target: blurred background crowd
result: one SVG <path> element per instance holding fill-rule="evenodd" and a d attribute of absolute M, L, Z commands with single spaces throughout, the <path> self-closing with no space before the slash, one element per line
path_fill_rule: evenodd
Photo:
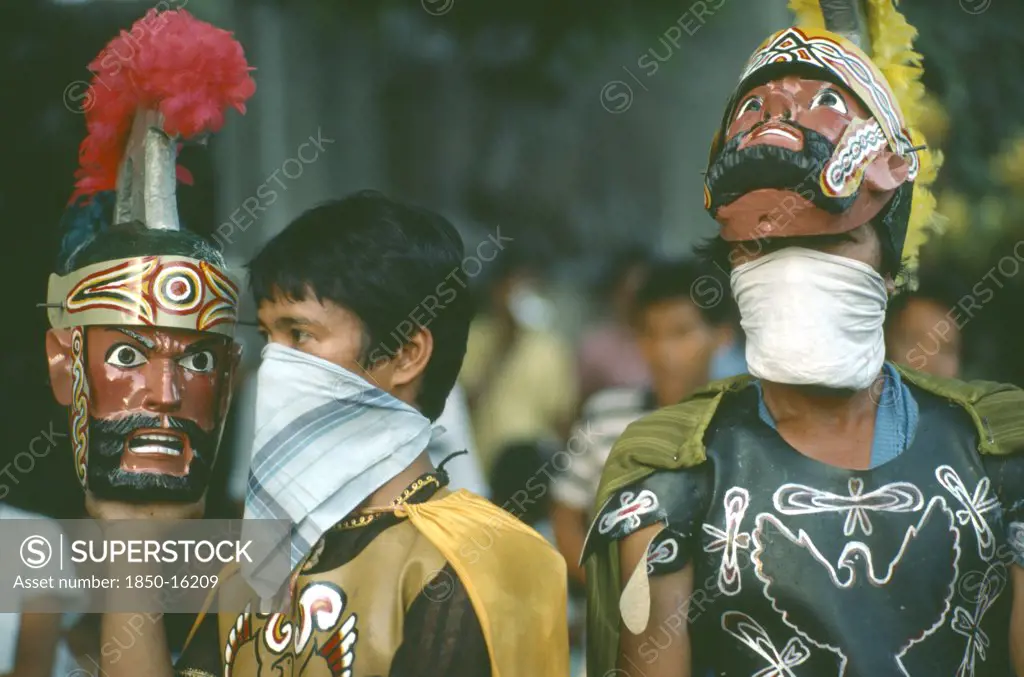
<path fill-rule="evenodd" d="M 432 450 L 438 462 L 459 449 L 471 452 L 448 463 L 455 484 L 489 496 L 541 530 L 565 554 L 577 599 L 572 618 L 577 645 L 582 641 L 581 570 L 576 567 L 601 468 L 614 439 L 643 412 L 673 403 L 709 380 L 744 372 L 743 335 L 729 297 L 727 274 L 695 261 L 691 249 L 716 231 L 702 207 L 702 176 L 712 135 L 744 60 L 765 36 L 792 21 L 783 0 L 647 0 L 643 2 L 408 0 L 281 0 L 17 0 L 2 9 L 0 56 L 7 84 L 1 113 L 5 135 L 0 204 L 6 238 L 3 287 L 27 292 L 7 306 L 0 376 L 3 391 L 0 502 L 55 517 L 80 517 L 84 508 L 67 447 L 65 412 L 50 398 L 43 345 L 46 317 L 40 307 L 56 252 L 57 224 L 71 190 L 83 123 L 88 64 L 110 38 L 152 8 L 183 8 L 234 33 L 246 47 L 258 88 L 245 117 L 235 116 L 206 147 L 186 147 L 181 157 L 196 181 L 179 192 L 185 226 L 214 238 L 234 265 L 242 265 L 290 219 L 320 201 L 369 187 L 443 213 L 460 229 L 467 247 L 465 266 L 479 309 L 460 381 L 441 420 L 447 431 Z M 886 330 L 890 359 L 937 374 L 1024 384 L 1024 133 L 1023 36 L 1024 4 L 1014 0 L 902 0 L 900 7 L 919 32 L 930 106 L 922 131 L 945 158 L 936 189 L 945 227 L 922 252 L 918 288 L 893 298 Z M 243 328 L 246 378 L 235 402 L 210 498 L 212 515 L 238 515 L 244 496 L 255 370 L 261 345 L 254 328 Z M 13 463 L 40 434 L 53 441 L 46 453 Z"/>

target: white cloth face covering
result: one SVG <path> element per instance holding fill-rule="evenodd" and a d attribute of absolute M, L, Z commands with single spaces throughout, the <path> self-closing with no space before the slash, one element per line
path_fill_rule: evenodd
<path fill-rule="evenodd" d="M 862 390 L 870 386 L 879 374 L 885 357 L 884 324 L 888 295 L 884 278 L 869 265 L 849 258 L 799 247 L 787 247 L 736 267 L 731 274 L 731 285 L 741 316 L 741 324 L 746 336 L 746 358 L 748 369 L 753 376 L 771 382 L 796 385 L 814 385 L 838 389 Z"/>

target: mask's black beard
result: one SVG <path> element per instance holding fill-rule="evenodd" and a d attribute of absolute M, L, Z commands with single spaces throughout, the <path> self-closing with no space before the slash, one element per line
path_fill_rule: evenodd
<path fill-rule="evenodd" d="M 162 419 L 143 415 L 134 415 L 113 420 L 90 419 L 87 478 L 90 491 L 101 499 L 134 502 L 193 502 L 200 499 L 209 481 L 212 460 L 218 440 L 215 432 L 206 433 L 193 421 L 177 418 L 168 418 L 168 425 L 188 436 L 193 455 L 187 475 L 182 477 L 149 473 L 126 472 L 120 468 L 121 456 L 124 450 L 126 437 L 139 428 L 163 428 Z"/>
<path fill-rule="evenodd" d="M 835 144 L 819 133 L 794 123 L 787 123 L 802 132 L 804 141 L 801 151 L 770 145 L 757 145 L 740 150 L 736 149 L 742 141 L 761 127 L 763 122 L 746 133 L 739 134 L 726 144 L 708 170 L 707 181 L 712 197 L 710 211 L 713 217 L 720 208 L 755 190 L 764 189 L 790 190 L 810 201 L 818 208 L 833 214 L 841 214 L 850 208 L 860 192 L 860 187 L 849 197 L 836 198 L 825 195 L 820 187 L 819 178 L 822 169 L 835 151 Z"/>

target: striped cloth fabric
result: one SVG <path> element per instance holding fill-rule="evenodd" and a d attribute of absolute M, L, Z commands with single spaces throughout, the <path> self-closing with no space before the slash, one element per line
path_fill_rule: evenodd
<path fill-rule="evenodd" d="M 652 392 L 645 388 L 610 388 L 597 393 L 587 400 L 569 441 L 568 446 L 571 462 L 568 467 L 556 477 L 552 484 L 552 495 L 555 500 L 565 505 L 586 512 L 590 518 L 602 471 L 615 442 L 630 424 L 657 407 Z"/>
<path fill-rule="evenodd" d="M 332 363 L 280 345 L 270 344 L 265 348 L 258 376 L 255 436 L 245 506 L 244 538 L 260 529 L 258 519 L 288 520 L 293 525 L 289 547 L 290 570 L 299 564 L 324 533 L 362 504 L 375 491 L 407 468 L 427 448 L 433 433 L 430 421 L 418 411 L 360 377 Z M 258 593 L 275 592 L 282 581 L 279 568 L 261 575 L 268 562 L 255 562 L 243 572 Z M 274 563 L 281 553 L 274 552 Z"/>

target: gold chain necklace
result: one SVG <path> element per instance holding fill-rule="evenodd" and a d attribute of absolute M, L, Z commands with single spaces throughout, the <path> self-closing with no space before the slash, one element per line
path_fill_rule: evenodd
<path fill-rule="evenodd" d="M 398 497 L 391 502 L 388 507 L 380 508 L 370 508 L 363 511 L 358 515 L 347 519 L 337 524 L 334 528 L 338 530 L 347 530 L 364 527 L 372 523 L 384 515 L 394 513 L 394 509 L 403 505 L 410 499 L 425 488 L 431 485 L 441 488 L 441 483 L 437 476 L 430 473 L 417 479 Z"/>

